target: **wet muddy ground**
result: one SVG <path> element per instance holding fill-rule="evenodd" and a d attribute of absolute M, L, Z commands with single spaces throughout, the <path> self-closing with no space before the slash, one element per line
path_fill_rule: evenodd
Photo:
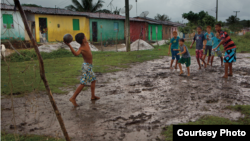
<path fill-rule="evenodd" d="M 205 69 L 199 70 L 195 58 L 192 56 L 191 69 L 191 76 L 187 78 L 185 65 L 183 69 L 186 75 L 178 76 L 179 70 L 170 70 L 169 65 L 171 58 L 167 57 L 142 63 L 136 63 L 130 68 L 119 72 L 103 74 L 97 74 L 96 95 L 102 98 L 96 102 L 90 101 L 90 89 L 81 92 L 77 100 L 80 107 L 74 109 L 72 105 L 68 100 L 72 95 L 76 87 L 68 88 L 69 93 L 66 95 L 60 95 L 54 94 L 55 100 L 64 120 L 68 132 L 73 141 L 104 141 L 102 140 L 115 141 L 119 140 L 126 141 L 154 141 L 165 139 L 161 134 L 163 127 L 170 124 L 174 124 L 196 120 L 204 115 L 211 115 L 223 117 L 235 120 L 244 116 L 240 113 L 223 109 L 229 105 L 238 105 L 250 104 L 250 54 L 237 54 L 237 64 L 233 65 L 234 76 L 227 79 L 221 78 L 225 70 L 220 66 L 220 59 L 215 57 L 214 67 L 209 66 Z M 15 117 L 18 133 L 23 134 L 34 134 L 58 136 L 63 136 L 58 123 L 49 101 L 49 98 L 42 92 L 14 99 Z M 14 132 L 14 128 L 13 123 L 10 99 L 2 99 L 2 116 L 1 127 L 8 132 Z"/>

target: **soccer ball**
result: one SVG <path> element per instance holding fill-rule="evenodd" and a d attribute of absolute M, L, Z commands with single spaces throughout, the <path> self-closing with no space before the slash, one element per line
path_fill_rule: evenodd
<path fill-rule="evenodd" d="M 65 34 L 63 38 L 63 41 L 67 43 L 68 43 L 72 42 L 73 38 L 71 34 Z"/>

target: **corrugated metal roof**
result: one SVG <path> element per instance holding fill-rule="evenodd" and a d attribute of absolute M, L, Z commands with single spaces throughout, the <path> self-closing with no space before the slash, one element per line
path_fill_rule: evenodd
<path fill-rule="evenodd" d="M 36 14 L 44 14 L 61 15 L 68 15 L 81 16 L 85 16 L 91 18 L 109 19 L 116 19 L 125 20 L 125 16 L 118 15 L 105 13 L 99 13 L 83 12 L 79 12 L 73 11 L 62 9 L 49 8 L 41 7 L 31 7 L 23 6 L 23 9 L 24 11 Z M 9 5 L 1 3 L 1 9 L 4 10 L 14 10 L 14 6 Z M 134 18 L 130 18 L 130 21 L 144 22 L 148 22 L 146 20 Z"/>
<path fill-rule="evenodd" d="M 182 26 L 182 27 L 186 25 L 183 24 L 169 21 L 161 21 L 146 17 L 134 17 L 137 18 L 142 18 L 146 20 L 152 21 L 156 23 L 159 23 L 164 25 L 177 26 Z"/>

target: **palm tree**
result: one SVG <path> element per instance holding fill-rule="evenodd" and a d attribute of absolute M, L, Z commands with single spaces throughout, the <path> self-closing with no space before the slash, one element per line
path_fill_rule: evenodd
<path fill-rule="evenodd" d="M 166 21 L 170 21 L 172 19 L 168 18 L 170 17 L 164 14 L 163 15 L 157 14 L 157 16 L 155 16 L 155 20 Z"/>
<path fill-rule="evenodd" d="M 73 5 L 69 5 L 65 7 L 66 9 L 74 11 L 83 12 L 96 12 L 102 8 L 103 6 L 104 1 L 102 0 L 98 0 L 97 3 L 95 3 L 94 5 L 93 0 L 81 0 L 81 4 L 80 2 L 77 1 L 79 0 L 72 0 Z"/>

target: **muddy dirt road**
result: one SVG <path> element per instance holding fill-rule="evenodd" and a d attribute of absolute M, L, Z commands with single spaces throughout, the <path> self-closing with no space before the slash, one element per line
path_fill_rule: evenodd
<path fill-rule="evenodd" d="M 227 80 L 220 78 L 223 74 L 224 69 L 220 67 L 220 62 L 219 58 L 215 57 L 214 67 L 209 67 L 198 71 L 198 67 L 195 58 L 192 56 L 191 69 L 191 77 L 182 76 L 178 76 L 179 70 L 169 70 L 170 57 L 165 57 L 161 59 L 140 63 L 133 64 L 133 67 L 119 72 L 103 74 L 97 74 L 98 81 L 96 91 L 96 95 L 102 98 L 94 102 L 90 101 L 90 89 L 81 92 L 77 100 L 80 107 L 74 109 L 72 105 L 68 100 L 76 88 L 66 89 L 70 92 L 66 95 L 61 95 L 53 94 L 63 118 L 68 132 L 74 141 L 115 141 L 119 140 L 126 141 L 148 141 L 161 140 L 164 138 L 160 134 L 164 126 L 171 124 L 193 121 L 204 115 L 212 115 L 234 119 L 244 116 L 239 113 L 224 109 L 225 106 L 239 104 L 250 104 L 250 54 L 237 54 L 237 64 L 233 65 L 234 76 L 227 79 Z M 63 136 L 47 96 L 43 92 L 38 94 L 33 94 L 20 98 L 14 98 L 15 113 L 15 117 L 18 133 L 23 134 L 36 134 L 58 136 Z M 2 130 L 14 133 L 10 99 L 2 99 Z M 186 69 L 183 65 L 183 69 L 186 75 Z"/>

